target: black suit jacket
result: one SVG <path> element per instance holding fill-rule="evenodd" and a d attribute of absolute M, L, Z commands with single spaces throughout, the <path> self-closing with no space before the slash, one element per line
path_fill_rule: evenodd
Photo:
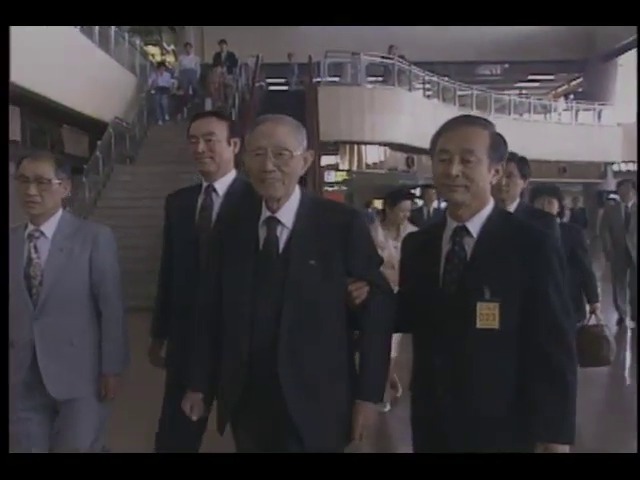
<path fill-rule="evenodd" d="M 217 51 L 214 55 L 212 60 L 212 64 L 213 68 L 221 66 L 223 67 L 228 75 L 233 75 L 239 63 L 238 59 L 235 53 L 228 51 L 227 52 L 223 63 L 221 51 Z"/>
<path fill-rule="evenodd" d="M 203 186 L 199 184 L 179 189 L 167 196 L 165 203 L 165 214 L 162 252 L 155 307 L 152 319 L 151 330 L 151 338 L 167 341 L 167 368 L 180 368 L 187 367 L 188 358 L 185 354 L 189 349 L 188 345 L 194 328 L 193 319 L 196 312 L 197 286 L 203 267 L 200 257 L 196 218 L 197 203 Z M 212 253 L 216 249 L 214 241 L 228 219 L 238 212 L 237 207 L 239 198 L 251 188 L 246 179 L 238 175 L 229 187 L 224 197 L 212 231 Z"/>
<path fill-rule="evenodd" d="M 588 228 L 588 218 L 586 208 L 582 207 L 572 208 L 570 212 L 569 223 L 573 224 L 585 230 L 589 229 Z"/>
<path fill-rule="evenodd" d="M 521 200 L 513 213 L 513 214 L 529 222 L 553 235 L 560 245 L 560 232 L 557 220 L 557 218 L 551 214 L 545 211 L 535 207 Z"/>
<path fill-rule="evenodd" d="M 441 219 L 445 217 L 445 210 L 438 208 L 434 209 L 431 218 L 427 220 L 423 207 L 419 207 L 412 210 L 410 216 L 409 221 L 418 228 L 424 228 L 431 224 L 436 222 Z"/>
<path fill-rule="evenodd" d="M 306 449 L 312 451 L 333 451 L 342 449 L 347 444 L 351 426 L 352 407 L 355 398 L 376 403 L 382 400 L 388 373 L 391 334 L 393 330 L 393 292 L 380 271 L 382 263 L 361 214 L 346 205 L 309 195 L 303 192 L 294 227 L 289 237 L 290 254 L 279 333 L 278 369 L 282 391 L 292 419 L 303 440 Z M 222 434 L 239 401 L 244 386 L 250 354 L 252 285 L 255 255 L 258 250 L 258 228 L 262 201 L 256 197 L 247 203 L 224 239 L 221 274 L 225 277 L 221 283 L 224 329 L 221 348 L 222 358 L 218 399 L 218 426 Z M 198 351 L 194 361 L 193 390 L 202 392 L 211 374 L 215 345 L 210 336 L 202 333 L 210 323 L 202 322 Z M 355 310 L 348 305 L 347 284 L 349 278 L 361 279 L 369 283 L 371 290 L 365 303 Z M 359 344 L 360 360 L 358 376 L 354 364 L 354 333 L 360 331 Z"/>
<path fill-rule="evenodd" d="M 407 236 L 402 247 L 398 299 L 398 318 L 401 331 L 413 333 L 412 424 L 415 448 L 430 449 L 416 444 L 415 439 L 428 438 L 437 431 L 447 439 L 445 447 L 436 445 L 429 448 L 460 452 L 527 451 L 537 442 L 570 444 L 574 441 L 576 386 L 575 324 L 572 329 L 566 317 L 571 314 L 567 299 L 561 292 L 562 274 L 548 236 L 529 224 L 497 207 L 488 218 L 476 241 L 465 271 L 460 296 L 453 302 L 446 300 L 440 289 L 441 246 L 446 219 Z M 487 292 L 492 299 L 500 302 L 500 328 L 495 330 L 476 329 L 476 304 L 486 298 Z"/>
<path fill-rule="evenodd" d="M 599 293 L 597 279 L 592 267 L 592 263 L 589 255 L 587 243 L 584 231 L 580 226 L 567 223 L 559 223 L 563 249 L 567 260 L 568 292 L 575 316 L 576 323 L 585 320 L 587 312 L 585 306 L 585 301 L 590 304 L 599 303 Z"/>

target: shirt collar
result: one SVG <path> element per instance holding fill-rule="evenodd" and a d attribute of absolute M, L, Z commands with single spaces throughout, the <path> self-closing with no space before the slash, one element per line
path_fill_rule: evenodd
<path fill-rule="evenodd" d="M 289 230 L 292 230 L 297 212 L 301 199 L 301 194 L 300 187 L 296 185 L 295 189 L 290 197 L 280 209 L 279 211 L 274 214 L 269 211 L 263 200 L 262 207 L 262 211 L 260 219 L 260 225 L 262 225 L 264 220 L 269 216 L 274 215 L 280 222 L 284 226 Z"/>
<path fill-rule="evenodd" d="M 516 200 L 516 201 L 506 207 L 506 210 L 510 212 L 510 213 L 514 213 L 517 208 L 518 207 L 521 200 L 519 199 Z"/>
<path fill-rule="evenodd" d="M 29 222 L 25 231 L 25 237 L 32 231 L 38 229 L 41 231 L 48 240 L 52 239 L 61 218 L 64 209 L 59 209 L 55 214 L 39 227 L 35 226 Z"/>
<path fill-rule="evenodd" d="M 464 224 L 467 228 L 474 239 L 477 239 L 482 228 L 493 209 L 495 204 L 494 200 L 491 198 L 488 204 L 474 216 L 466 222 Z M 455 221 L 447 214 L 447 222 L 445 236 L 449 236 L 455 227 L 462 224 Z"/>
<path fill-rule="evenodd" d="M 233 181 L 234 181 L 237 175 L 237 171 L 233 168 L 231 171 L 222 177 L 212 183 L 218 196 L 221 198 L 223 197 Z M 203 194 L 205 189 L 209 183 L 203 180 L 202 179 L 202 184 L 201 195 Z"/>

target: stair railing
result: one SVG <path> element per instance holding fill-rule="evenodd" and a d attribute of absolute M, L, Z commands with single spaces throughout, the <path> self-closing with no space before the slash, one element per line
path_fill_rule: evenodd
<path fill-rule="evenodd" d="M 115 26 L 75 26 L 81 32 L 101 49 L 138 78 L 137 91 L 138 95 L 134 106 L 135 112 L 130 121 L 115 118 L 109 123 L 105 132 L 85 166 L 82 176 L 74 178 L 71 195 L 67 202 L 68 208 L 81 217 L 86 217 L 90 215 L 110 177 L 116 164 L 129 164 L 133 162 L 146 135 L 149 124 L 148 118 L 149 104 L 147 93 L 148 78 L 153 68 L 152 62 L 143 48 L 140 40 L 132 37 Z"/>
<path fill-rule="evenodd" d="M 152 69 L 152 62 L 143 48 L 143 44 L 139 38 L 133 37 L 127 32 L 123 31 L 115 26 L 77 26 L 75 27 L 88 38 L 97 46 L 109 55 L 121 65 L 142 80 L 146 82 Z"/>
<path fill-rule="evenodd" d="M 113 119 L 109 124 L 101 140 L 97 142 L 96 149 L 85 166 L 82 176 L 75 181 L 72 189 L 72 193 L 68 203 L 69 208 L 78 216 L 85 218 L 91 214 L 104 188 L 108 184 L 115 165 L 120 164 L 130 165 L 134 160 L 146 136 L 149 124 L 148 115 L 148 108 L 146 95 L 142 92 L 138 101 L 135 114 L 130 122 L 117 118 Z"/>

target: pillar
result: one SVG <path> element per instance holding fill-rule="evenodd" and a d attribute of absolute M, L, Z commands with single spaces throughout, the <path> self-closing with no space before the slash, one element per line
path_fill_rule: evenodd
<path fill-rule="evenodd" d="M 587 66 L 584 75 L 584 100 L 595 102 L 608 102 L 612 103 L 615 101 L 616 83 L 618 71 L 618 64 L 616 59 L 606 62 L 596 59 L 592 59 Z"/>

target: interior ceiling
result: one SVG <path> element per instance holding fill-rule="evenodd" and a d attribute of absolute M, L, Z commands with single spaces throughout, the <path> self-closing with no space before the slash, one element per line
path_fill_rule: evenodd
<path fill-rule="evenodd" d="M 423 69 L 465 84 L 481 87 L 489 90 L 513 94 L 520 93 L 535 96 L 545 96 L 559 87 L 567 84 L 573 80 L 580 78 L 584 71 L 587 61 L 567 61 L 565 62 L 534 62 L 500 63 L 422 63 L 417 65 Z"/>

